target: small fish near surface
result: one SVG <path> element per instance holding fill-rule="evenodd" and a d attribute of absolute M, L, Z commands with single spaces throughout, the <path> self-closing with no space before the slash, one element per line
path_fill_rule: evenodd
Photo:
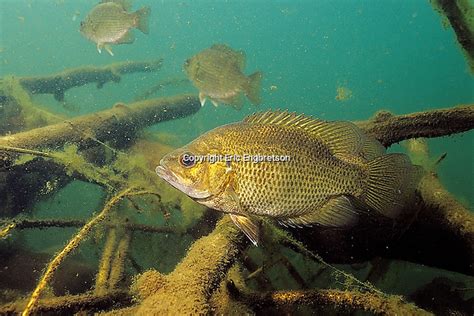
<path fill-rule="evenodd" d="M 103 0 L 100 4 L 96 5 L 89 13 L 85 19 L 80 25 L 80 31 L 86 38 L 97 44 L 97 49 L 100 54 L 103 48 L 112 56 L 114 56 L 110 44 L 129 44 L 133 43 L 135 39 L 132 29 L 136 28 L 148 35 L 148 20 L 150 13 L 150 7 L 144 7 L 134 12 L 129 12 L 131 6 L 129 1 L 125 0 Z"/>
<path fill-rule="evenodd" d="M 313 225 L 335 228 L 350 228 L 356 225 L 361 217 L 374 215 L 396 220 L 404 213 L 405 208 L 412 200 L 421 174 L 420 167 L 412 165 L 407 155 L 396 153 L 385 154 L 385 148 L 376 140 L 366 135 L 354 123 L 342 121 L 329 122 L 287 112 L 273 111 L 250 115 L 241 122 L 221 126 L 202 135 L 187 145 L 168 154 L 162 159 L 156 171 L 160 177 L 198 202 L 211 208 L 230 214 L 233 221 L 256 246 L 259 239 L 258 216 L 271 217 L 282 224 L 294 227 Z"/>
<path fill-rule="evenodd" d="M 256 72 L 247 77 L 243 72 L 246 60 L 245 54 L 241 51 L 237 51 L 223 44 L 216 44 L 211 47 L 202 51 L 190 58 L 185 63 L 184 68 L 188 77 L 199 91 L 199 98 L 202 106 L 208 98 L 215 107 L 220 103 L 228 104 L 237 109 L 243 108 L 243 95 L 247 96 L 251 103 L 256 105 L 260 103 L 260 89 L 262 76 L 261 72 Z"/>

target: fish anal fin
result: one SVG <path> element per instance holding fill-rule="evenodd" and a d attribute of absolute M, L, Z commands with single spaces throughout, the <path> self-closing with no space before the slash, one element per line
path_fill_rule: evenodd
<path fill-rule="evenodd" d="M 223 103 L 231 105 L 234 109 L 238 110 L 242 109 L 244 103 L 244 99 L 242 93 L 237 93 L 237 94 L 233 96 L 222 100 L 223 102 Z"/>
<path fill-rule="evenodd" d="M 105 43 L 104 48 L 111 56 L 115 56 L 114 55 L 112 51 L 111 46 L 107 44 L 106 45 Z"/>
<path fill-rule="evenodd" d="M 244 233 L 255 246 L 258 246 L 259 238 L 259 225 L 255 221 L 248 217 L 240 215 L 234 214 L 230 214 L 230 216 L 235 225 Z"/>
<path fill-rule="evenodd" d="M 290 226 L 295 226 L 297 227 L 303 225 L 308 226 L 314 224 L 318 224 L 325 227 L 342 228 L 348 228 L 357 224 L 359 217 L 359 213 L 355 208 L 348 197 L 344 196 L 338 196 L 329 199 L 321 208 L 300 216 L 284 219 L 280 221 Z"/>
<path fill-rule="evenodd" d="M 129 30 L 115 43 L 118 44 L 130 44 L 134 42 L 135 41 L 135 37 L 133 33 Z"/>

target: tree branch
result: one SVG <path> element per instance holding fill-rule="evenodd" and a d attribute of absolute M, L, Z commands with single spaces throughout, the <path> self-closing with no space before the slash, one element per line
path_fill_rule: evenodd
<path fill-rule="evenodd" d="M 164 277 L 164 282 L 155 282 L 153 278 L 144 277 L 138 279 L 136 287 L 144 289 L 148 293 L 152 293 L 141 302 L 134 313 L 147 315 L 152 314 L 210 314 L 212 309 L 208 301 L 211 295 L 217 288 L 236 259 L 246 241 L 243 235 L 230 220 L 229 216 L 225 216 L 218 223 L 213 232 L 209 235 L 200 239 L 193 244 L 186 256 L 176 267 L 172 273 Z"/>
<path fill-rule="evenodd" d="M 378 112 L 373 119 L 355 123 L 360 127 L 368 134 L 373 136 L 381 142 L 386 147 L 407 139 L 423 137 L 428 138 L 446 136 L 467 131 L 474 128 L 474 105 L 469 105 L 459 106 L 452 108 L 437 110 L 426 111 L 404 115 L 394 115 L 385 111 Z"/>
<path fill-rule="evenodd" d="M 60 123 L 39 128 L 32 130 L 11 135 L 0 137 L 0 146 L 8 146 L 26 149 L 53 148 L 60 148 L 66 143 L 80 143 L 91 140 L 89 135 L 100 141 L 119 140 L 124 141 L 134 137 L 135 132 L 142 128 L 164 121 L 184 117 L 192 114 L 198 111 L 201 107 L 197 97 L 188 95 L 180 95 L 178 96 L 155 99 L 133 103 L 128 106 L 121 104 L 116 104 L 113 108 L 65 121 Z"/>
<path fill-rule="evenodd" d="M 79 295 L 69 295 L 51 298 L 47 298 L 39 300 L 35 310 L 36 313 L 41 314 L 49 313 L 54 314 L 60 314 L 69 315 L 86 310 L 90 312 L 107 310 L 114 307 L 117 308 L 131 305 L 133 301 L 133 297 L 127 292 L 119 291 L 115 291 L 100 295 L 96 295 L 92 293 L 88 293 Z M 0 315 L 20 314 L 26 304 L 26 300 L 22 302 L 18 302 L 6 304 L 0 307 Z"/>
<path fill-rule="evenodd" d="M 263 294 L 255 293 L 245 293 L 236 288 L 232 282 L 227 282 L 229 293 L 236 299 L 250 306 L 257 313 L 267 310 L 297 310 L 301 305 L 313 307 L 331 307 L 337 310 L 346 312 L 364 311 L 379 315 L 432 315 L 419 307 L 403 301 L 400 297 L 394 296 L 382 296 L 372 293 L 353 291 L 347 291 L 332 289 L 300 290 L 268 292 Z"/>
<path fill-rule="evenodd" d="M 146 62 L 136 62 L 130 61 L 113 64 L 102 67 L 92 66 L 86 66 L 73 69 L 69 69 L 60 73 L 47 76 L 28 77 L 18 78 L 21 85 L 31 93 L 36 94 L 53 94 L 57 101 L 63 101 L 65 91 L 71 88 L 85 85 L 91 83 L 97 83 L 97 87 L 100 88 L 106 83 L 111 81 L 116 82 L 120 81 L 122 75 L 140 72 L 154 72 L 160 69 L 162 65 L 162 59 Z"/>

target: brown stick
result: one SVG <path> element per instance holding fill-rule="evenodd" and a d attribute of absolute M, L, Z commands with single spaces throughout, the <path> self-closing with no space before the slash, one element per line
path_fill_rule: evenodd
<path fill-rule="evenodd" d="M 155 287 L 154 292 L 139 305 L 134 313 L 146 315 L 177 314 L 209 314 L 212 310 L 208 301 L 212 293 L 216 290 L 237 257 L 245 240 L 243 235 L 233 224 L 228 216 L 225 216 L 217 225 L 214 231 L 209 235 L 195 242 L 182 262 L 178 264 L 172 273 L 165 277 L 165 284 L 148 284 L 144 287 L 143 282 L 147 282 L 147 278 L 137 281 L 142 283 L 140 287 L 149 289 Z"/>
<path fill-rule="evenodd" d="M 368 134 L 372 135 L 382 143 L 386 147 L 406 139 L 423 137 L 427 138 L 445 136 L 470 130 L 474 128 L 474 104 L 459 106 L 452 108 L 414 113 L 405 115 L 393 115 L 388 112 L 379 112 L 373 119 L 355 123 L 360 127 Z"/>
<path fill-rule="evenodd" d="M 85 85 L 91 83 L 97 83 L 97 87 L 100 88 L 106 83 L 110 81 L 117 82 L 121 81 L 121 75 L 139 72 L 153 72 L 159 70 L 162 65 L 162 59 L 146 62 L 133 62 L 131 61 L 113 64 L 102 67 L 92 66 L 86 66 L 67 70 L 60 73 L 47 76 L 37 77 L 24 77 L 19 79 L 22 86 L 30 92 L 34 94 L 53 94 L 56 100 L 63 101 L 65 91 L 71 88 Z"/>
<path fill-rule="evenodd" d="M 156 99 L 133 103 L 128 106 L 121 104 L 117 104 L 111 109 L 83 116 L 59 123 L 12 135 L 0 137 L 0 145 L 7 146 L 32 149 L 45 148 L 56 148 L 61 147 L 66 143 L 80 143 L 88 140 L 88 135 L 92 134 L 95 138 L 101 141 L 113 140 L 126 140 L 132 138 L 135 132 L 142 128 L 164 121 L 184 117 L 192 114 L 198 111 L 201 107 L 197 97 L 189 95 L 178 96 Z"/>
<path fill-rule="evenodd" d="M 14 225 L 13 229 L 27 229 L 36 228 L 43 229 L 53 227 L 80 227 L 84 226 L 88 222 L 81 220 L 53 220 L 55 219 L 47 220 L 37 220 L 23 219 L 19 220 L 15 219 L 14 220 L 6 219 L 0 219 L 0 226 L 13 224 Z M 133 223 L 127 223 L 119 225 L 127 230 L 134 231 L 139 231 L 149 233 L 174 233 L 178 234 L 185 233 L 174 229 L 171 227 L 158 227 L 141 224 Z M 112 223 L 106 223 L 102 225 L 109 228 L 117 227 L 120 226 Z"/>
<path fill-rule="evenodd" d="M 313 307 L 320 307 L 329 306 L 346 313 L 360 310 L 372 313 L 378 315 L 432 315 L 421 308 L 419 308 L 412 304 L 402 301 L 400 297 L 392 296 L 382 296 L 372 293 L 364 293 L 357 291 L 347 291 L 331 289 L 327 290 L 320 289 L 316 290 L 302 290 L 268 292 L 263 294 L 251 293 L 253 294 L 244 293 L 237 289 L 233 283 L 229 282 L 227 286 L 232 296 L 236 299 L 243 302 L 253 308 L 257 314 L 266 308 L 271 310 L 284 308 L 288 309 L 295 310 L 301 305 Z"/>
<path fill-rule="evenodd" d="M 92 293 L 77 295 L 69 295 L 52 298 L 40 299 L 36 307 L 35 312 L 39 314 L 47 313 L 56 314 L 73 314 L 77 312 L 86 310 L 90 312 L 107 310 L 113 307 L 123 307 L 131 305 L 133 301 L 132 296 L 127 292 L 115 291 L 100 295 L 95 295 Z M 0 307 L 0 315 L 20 314 L 26 304 L 26 299 L 25 301 L 6 304 Z"/>
<path fill-rule="evenodd" d="M 472 72 L 474 72 L 474 24 L 472 20 L 472 11 L 474 8 L 470 1 L 456 0 L 430 0 L 435 9 L 448 20 L 456 34 L 457 40 L 465 54 Z M 471 16 L 468 15 L 471 10 Z"/>

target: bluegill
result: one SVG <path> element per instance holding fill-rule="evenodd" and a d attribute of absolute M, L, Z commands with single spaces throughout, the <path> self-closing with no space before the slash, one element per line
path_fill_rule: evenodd
<path fill-rule="evenodd" d="M 110 44 L 128 44 L 133 43 L 135 39 L 131 29 L 136 28 L 148 35 L 148 20 L 150 12 L 150 7 L 144 7 L 135 12 L 127 12 L 130 7 L 127 1 L 111 0 L 104 0 L 90 11 L 85 20 L 80 23 L 80 32 L 88 39 L 96 43 L 98 52 L 101 53 L 102 49 L 106 49 L 109 54 L 113 56 L 113 53 Z"/>
<path fill-rule="evenodd" d="M 247 96 L 251 103 L 256 104 L 260 104 L 260 89 L 262 74 L 258 71 L 247 77 L 243 72 L 245 66 L 246 58 L 244 52 L 235 50 L 223 44 L 216 44 L 211 47 L 202 51 L 190 58 L 185 63 L 184 68 L 188 77 L 199 90 L 199 98 L 203 106 L 208 98 L 216 107 L 220 103 L 229 104 L 235 108 L 240 109 L 243 104 L 243 95 Z"/>

